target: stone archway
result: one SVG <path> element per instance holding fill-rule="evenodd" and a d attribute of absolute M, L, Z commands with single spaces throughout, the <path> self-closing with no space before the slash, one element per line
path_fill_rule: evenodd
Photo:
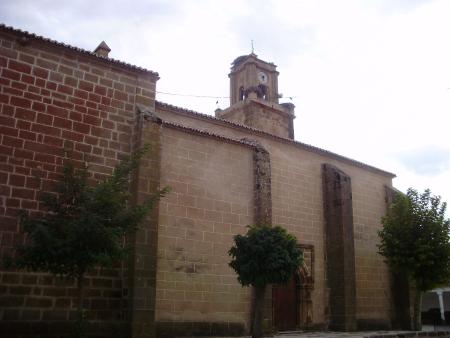
<path fill-rule="evenodd" d="M 313 312 L 312 293 L 314 286 L 314 280 L 313 275 L 314 267 L 313 260 L 314 262 L 313 246 L 308 245 L 300 245 L 304 254 L 304 260 L 302 265 L 287 284 L 283 285 L 274 285 L 272 292 L 272 303 L 273 325 L 277 331 L 285 331 L 311 327 L 313 320 Z"/>
<path fill-rule="evenodd" d="M 274 328 L 278 331 L 282 331 L 295 330 L 298 326 L 298 321 L 299 317 L 298 314 L 299 308 L 298 304 L 299 294 L 299 278 L 297 272 L 286 285 L 274 285 L 272 293 L 273 301 L 273 322 Z"/>
<path fill-rule="evenodd" d="M 298 287 L 298 303 L 299 309 L 298 313 L 299 317 L 298 318 L 299 328 L 307 328 L 311 327 L 313 320 L 313 313 L 312 292 L 314 287 L 314 283 L 311 272 L 305 264 L 299 269 L 300 280 L 300 284 Z"/>

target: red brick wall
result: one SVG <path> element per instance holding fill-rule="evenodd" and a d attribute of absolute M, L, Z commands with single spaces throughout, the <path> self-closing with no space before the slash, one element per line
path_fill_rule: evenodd
<path fill-rule="evenodd" d="M 42 177 L 45 187 L 50 187 L 60 176 L 66 148 L 68 157 L 78 160 L 88 159 L 93 179 L 98 179 L 109 173 L 122 155 L 129 154 L 136 140 L 137 123 L 137 103 L 154 108 L 154 94 L 157 74 L 97 58 L 89 54 L 29 37 L 25 44 L 18 43 L 21 34 L 0 28 L 0 258 L 10 253 L 13 246 L 23 240 L 17 220 L 17 210 L 26 209 L 34 213 L 39 212 L 36 175 Z M 42 321 L 55 323 L 71 318 L 75 307 L 75 291 L 73 281 L 65 281 L 42 274 L 0 270 L 0 336 L 11 337 L 13 331 L 35 334 L 39 330 L 47 330 L 48 326 L 43 326 Z M 86 302 L 91 320 L 101 322 L 123 319 L 127 293 L 123 271 L 119 268 L 111 270 L 93 270 L 87 281 L 90 288 Z M 53 326 L 51 332 L 56 334 L 58 326 Z"/>

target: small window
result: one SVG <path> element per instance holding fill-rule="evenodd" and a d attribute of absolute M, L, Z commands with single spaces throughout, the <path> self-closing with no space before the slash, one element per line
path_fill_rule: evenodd
<path fill-rule="evenodd" d="M 243 86 L 241 86 L 239 90 L 239 101 L 240 101 L 244 100 L 245 96 L 244 98 L 245 95 Z"/>

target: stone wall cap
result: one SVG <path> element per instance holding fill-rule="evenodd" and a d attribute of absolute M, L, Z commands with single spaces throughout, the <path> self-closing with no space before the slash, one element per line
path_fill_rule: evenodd
<path fill-rule="evenodd" d="M 26 31 L 22 30 L 0 23 L 0 31 L 2 31 L 15 34 L 20 36 L 20 41 L 25 44 L 29 39 L 33 39 L 55 46 L 64 48 L 71 51 L 89 56 L 104 61 L 118 65 L 132 70 L 137 71 L 148 73 L 159 78 L 159 74 L 150 70 L 137 66 L 118 60 L 111 58 L 99 55 L 94 52 L 90 51 L 77 47 L 54 40 Z"/>
<path fill-rule="evenodd" d="M 236 139 L 218 134 L 210 132 L 209 131 L 196 128 L 188 127 L 174 122 L 166 121 L 162 120 L 162 125 L 169 128 L 183 131 L 191 134 L 203 136 L 212 138 L 220 140 L 225 142 L 245 146 L 257 150 L 264 149 L 258 144 L 254 142 L 256 141 L 245 139 Z"/>
<path fill-rule="evenodd" d="M 239 56 L 235 59 L 233 61 L 231 64 L 233 66 L 237 66 L 242 63 L 248 59 L 252 58 L 268 65 L 277 67 L 275 66 L 274 62 L 269 62 L 262 60 L 254 53 L 249 53 L 251 54 L 247 54 Z"/>
<path fill-rule="evenodd" d="M 276 65 L 272 62 L 267 62 L 258 58 L 258 55 L 254 54 L 255 53 L 252 53 L 248 54 L 239 56 L 231 63 L 232 67 L 235 67 L 239 65 L 249 59 L 253 59 L 269 66 L 276 68 Z"/>
<path fill-rule="evenodd" d="M 234 122 L 226 120 L 184 108 L 161 102 L 162 101 L 155 101 L 155 106 L 164 109 L 180 114 L 192 116 L 192 117 L 204 120 L 208 120 L 237 129 L 239 129 L 266 137 L 284 143 L 290 144 L 314 153 L 336 159 L 367 170 L 393 178 L 397 176 L 392 173 L 375 167 L 358 161 L 332 152 L 327 150 L 304 143 L 287 138 L 285 138 L 268 133 L 258 129 L 253 128 Z"/>

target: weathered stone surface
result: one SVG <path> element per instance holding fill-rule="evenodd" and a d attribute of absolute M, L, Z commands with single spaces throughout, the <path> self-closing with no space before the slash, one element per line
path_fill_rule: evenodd
<path fill-rule="evenodd" d="M 356 305 L 356 320 L 361 325 L 384 325 L 389 320 L 391 301 L 387 269 L 377 251 L 380 218 L 386 211 L 384 185 L 390 185 L 393 175 L 344 157 L 293 140 L 293 106 L 276 104 L 277 82 L 271 82 L 278 73 L 265 72 L 269 77 L 268 88 L 249 92 L 248 103 L 240 101 L 230 110 L 227 121 L 154 101 L 157 74 L 30 37 L 26 45 L 15 43 L 23 34 L 2 27 L 0 36 L 2 48 L 0 60 L 2 88 L 0 95 L 1 160 L 0 175 L 0 242 L 2 255 L 22 239 L 18 233 L 17 210 L 23 208 L 38 212 L 34 175 L 39 167 L 49 182 L 57 179 L 67 148 L 80 162 L 87 153 L 94 180 L 110 174 L 117 161 L 148 140 L 156 146 L 141 166 L 134 191 L 136 199 L 146 198 L 158 186 L 170 185 L 173 190 L 160 204 L 157 214 L 152 214 L 132 242 L 134 249 L 132 265 L 124 264 L 111 269 L 93 269 L 86 278 L 91 287 L 85 305 L 89 312 L 89 320 L 99 324 L 95 336 L 108 335 L 110 323 L 125 325 L 126 334 L 145 337 L 155 336 L 155 322 L 198 323 L 199 331 L 206 327 L 215 332 L 234 332 L 231 327 L 248 330 L 251 310 L 251 291 L 239 285 L 235 274 L 228 266 L 228 252 L 235 234 L 245 233 L 247 224 L 270 223 L 282 226 L 297 237 L 302 244 L 313 245 L 316 259 L 312 271 L 314 289 L 299 293 L 305 300 L 301 316 L 310 328 L 324 328 L 329 314 L 327 307 L 325 225 L 322 162 L 338 165 L 352 180 Z M 74 318 L 76 291 L 74 284 L 65 284 L 47 275 L 0 270 L 0 321 L 12 330 L 0 330 L 13 337 L 12 329 L 30 331 L 47 330 L 48 325 L 62 318 Z M 270 329 L 272 318 L 270 287 L 266 301 L 265 326 Z M 342 262 L 334 265 L 348 277 L 347 257 L 349 250 L 344 245 Z M 63 335 L 64 328 L 55 324 L 50 332 Z M 265 148 L 241 140 L 242 138 L 254 139 Z M 246 82 L 254 88 L 255 73 Z"/>
<path fill-rule="evenodd" d="M 45 188 L 50 187 L 59 179 L 64 161 L 69 157 L 78 165 L 87 160 L 93 180 L 100 180 L 110 174 L 119 160 L 133 151 L 139 126 L 136 103 L 142 103 L 149 109 L 154 109 L 156 73 L 123 65 L 114 64 L 105 59 L 73 49 L 8 29 L 3 25 L 0 29 L 0 43 L 1 47 L 0 68 L 1 85 L 0 102 L 1 165 L 0 172 L 0 260 L 16 245 L 24 240 L 19 230 L 17 213 L 20 208 L 35 213 L 41 211 L 37 199 L 36 175 L 43 179 Z M 28 330 L 34 334 L 43 330 L 59 337 L 67 331 L 61 320 L 74 318 L 77 291 L 73 280 L 66 281 L 41 273 L 0 270 L 0 323 L 10 329 L 0 328 L 0 337 L 13 337 L 15 331 Z M 88 320 L 95 323 L 89 326 L 92 330 L 106 329 L 112 325 L 125 325 L 125 319 L 128 312 L 126 264 L 119 264 L 111 269 L 93 269 L 87 274 L 85 284 L 89 286 L 84 304 L 88 314 Z"/>
<path fill-rule="evenodd" d="M 238 337 L 244 335 L 245 331 L 245 326 L 241 323 L 213 322 L 188 322 L 179 321 L 175 322 L 156 322 L 157 330 L 157 338 L 172 338 L 186 336 L 188 337 L 217 336 Z"/>
<path fill-rule="evenodd" d="M 260 143 L 254 140 L 243 139 L 254 146 L 253 153 L 253 166 L 254 170 L 253 174 L 254 178 L 254 224 L 272 224 L 272 204 L 271 181 L 271 175 L 270 154 Z"/>
<path fill-rule="evenodd" d="M 131 238 L 132 252 L 129 273 L 129 316 L 131 332 L 130 337 L 137 338 L 155 337 L 155 316 L 157 260 L 159 213 L 159 203 L 156 203 L 137 233 Z M 133 182 L 133 194 L 135 203 L 141 204 L 157 192 L 160 188 L 161 142 L 161 120 L 139 107 L 140 119 L 140 128 L 136 148 L 146 144 L 150 146 L 150 150 L 141 161 Z"/>
<path fill-rule="evenodd" d="M 328 164 L 323 164 L 323 173 L 324 204 L 326 227 L 326 254 L 327 276 L 327 284 L 330 290 L 329 297 L 329 329 L 336 330 L 351 331 L 356 330 L 356 289 L 355 266 L 355 256 L 353 222 L 353 214 L 351 180 L 349 176 L 335 166 Z"/>

